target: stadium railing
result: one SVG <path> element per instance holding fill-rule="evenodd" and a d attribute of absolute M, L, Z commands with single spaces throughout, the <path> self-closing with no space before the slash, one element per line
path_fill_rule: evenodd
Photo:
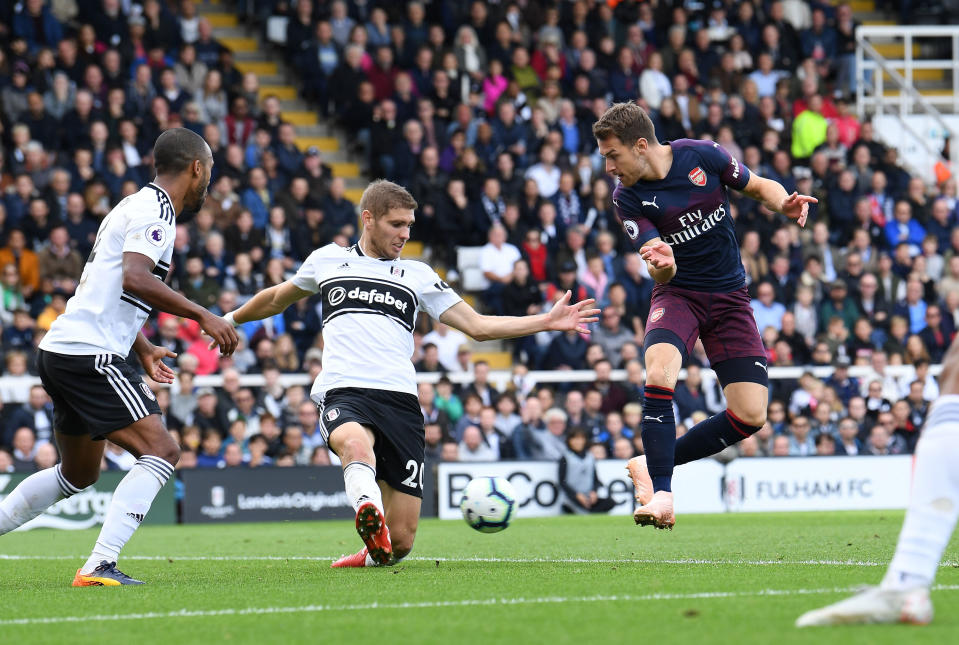
<path fill-rule="evenodd" d="M 569 383 L 592 383 L 596 378 L 594 370 L 550 370 L 546 371 L 530 371 L 522 375 L 522 382 L 529 385 Z M 834 371 L 833 366 L 797 366 L 793 367 L 770 367 L 768 371 L 770 380 L 798 379 L 803 373 L 810 372 L 821 379 L 830 376 Z M 284 387 L 297 386 L 312 386 L 312 379 L 305 373 L 280 375 L 279 380 Z M 502 391 L 514 378 L 510 370 L 490 370 L 488 381 Z M 223 379 L 220 374 L 197 376 L 194 382 L 196 387 L 222 387 Z M 897 378 L 909 377 L 916 372 L 911 365 L 889 366 L 885 369 L 885 375 Z M 246 374 L 239 377 L 240 385 L 244 387 L 262 387 L 265 383 L 264 376 L 257 374 Z M 445 373 L 454 384 L 467 384 L 473 381 L 472 374 L 465 372 Z M 850 376 L 861 378 L 875 375 L 874 369 L 867 366 L 854 366 L 849 368 Z M 435 372 L 416 373 L 417 382 L 436 383 L 444 373 Z M 611 380 L 624 383 L 627 379 L 626 370 L 612 370 Z M 0 377 L 0 390 L 4 390 L 15 382 L 7 377 Z M 930 374 L 937 377 L 941 371 L 942 365 L 930 365 Z M 705 368 L 702 372 L 703 378 L 715 378 L 715 372 Z M 39 377 L 33 377 L 29 385 L 40 384 Z M 685 380 L 686 372 L 684 368 L 679 375 L 679 381 Z M 24 385 L 24 380 L 16 379 L 15 383 L 20 386 Z"/>
<path fill-rule="evenodd" d="M 959 30 L 954 26 L 897 26 L 859 26 L 856 31 L 856 103 L 860 120 L 874 114 L 877 135 L 889 145 L 898 148 L 901 159 L 928 182 L 935 180 L 934 168 L 938 162 L 959 164 L 959 146 L 950 146 L 950 160 L 942 156 L 944 140 L 956 137 L 959 126 L 959 93 L 951 90 L 959 85 Z M 946 87 L 924 91 L 916 87 L 916 82 L 926 79 L 944 82 Z M 940 56 L 947 39 L 952 53 L 949 58 L 932 58 L 920 57 L 925 51 Z M 945 117 L 936 106 L 950 114 Z"/>

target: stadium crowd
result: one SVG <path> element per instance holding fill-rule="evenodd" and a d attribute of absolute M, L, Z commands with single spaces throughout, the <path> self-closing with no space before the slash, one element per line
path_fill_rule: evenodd
<path fill-rule="evenodd" d="M 456 248 L 480 245 L 481 303 L 487 312 L 516 315 L 540 311 L 568 289 L 578 298 L 595 297 L 604 311 L 591 336 L 542 334 L 513 344 L 514 376 L 507 391 L 496 390 L 462 334 L 422 318 L 413 359 L 418 371 L 472 374 L 467 385 L 456 387 L 446 378 L 419 387 L 430 460 L 560 459 L 569 430 L 586 429 L 590 455 L 625 459 L 641 451 L 642 339 L 653 282 L 617 223 L 590 126 L 612 101 L 636 101 L 651 113 L 661 140 L 689 137 L 714 139 L 758 173 L 820 200 L 805 231 L 750 200 L 730 196 L 753 306 L 772 366 L 836 366 L 832 377 L 772 381 L 769 420 L 761 432 L 721 456 L 894 454 L 911 451 L 937 384 L 928 367 L 941 360 L 959 321 L 959 206 L 955 178 L 931 186 L 909 173 L 852 108 L 856 19 L 849 4 L 791 0 L 702 2 L 416 2 L 265 0 L 252 3 L 251 29 L 273 15 L 288 16 L 285 57 L 305 98 L 349 135 L 369 174 L 407 185 L 419 203 L 414 233 L 430 259 L 456 285 Z M 330 242 L 346 245 L 358 238 L 355 207 L 317 149 L 300 150 L 277 96 L 260 96 L 256 74 L 242 74 L 192 0 L 25 0 L 0 7 L 0 270 L 3 359 L 0 471 L 43 469 L 54 462 L 51 405 L 42 388 L 31 386 L 36 345 L 78 285 L 101 220 L 114 204 L 152 179 L 151 143 L 166 127 L 191 127 L 210 143 L 216 161 L 208 201 L 191 222 L 178 224 L 171 284 L 218 314 L 230 311 L 261 289 L 285 280 L 313 249 Z M 279 385 L 280 374 L 321 370 L 322 347 L 316 301 L 304 301 L 281 315 L 242 327 L 244 344 L 230 359 L 209 352 L 196 324 L 163 314 L 151 317 L 147 337 L 178 353 L 179 382 L 156 392 L 168 424 L 185 446 L 180 468 L 330 463 L 306 390 Z M 708 366 L 700 350 L 675 394 L 680 430 L 725 407 L 719 387 L 699 370 Z M 537 388 L 525 375 L 532 370 L 592 369 L 594 381 Z M 194 388 L 194 375 L 222 374 L 223 388 Z M 129 466 L 128 454 L 110 447 L 105 460 L 110 468 Z M 240 374 L 263 374 L 267 386 L 255 389 L 239 386 Z M 908 378 L 892 378 L 886 366 L 913 365 Z M 866 378 L 848 377 L 850 364 L 870 367 Z M 626 382 L 610 381 L 613 368 L 626 368 Z"/>

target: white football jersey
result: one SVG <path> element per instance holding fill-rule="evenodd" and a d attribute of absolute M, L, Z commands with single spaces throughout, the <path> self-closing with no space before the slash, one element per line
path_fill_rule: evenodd
<path fill-rule="evenodd" d="M 151 307 L 133 294 L 123 290 L 122 260 L 124 252 L 136 252 L 148 256 L 155 264 L 153 274 L 164 281 L 170 268 L 175 234 L 175 211 L 167 192 L 151 182 L 138 192 L 123 199 L 101 222 L 93 249 L 84 268 L 77 290 L 67 303 L 65 312 L 58 317 L 40 343 L 40 349 L 62 354 L 89 355 L 107 352 L 127 357 L 139 331 L 147 320 Z"/>
<path fill-rule="evenodd" d="M 426 264 L 416 261 L 375 259 L 364 255 L 357 244 L 347 248 L 330 244 L 311 253 L 292 279 L 293 284 L 303 290 L 321 294 L 321 315 L 324 344 L 322 371 L 312 387 L 311 398 L 321 403 L 326 391 L 340 387 L 356 387 L 397 391 L 416 395 L 415 371 L 411 359 L 414 349 L 413 334 L 417 311 L 423 311 L 435 319 L 462 299 Z"/>

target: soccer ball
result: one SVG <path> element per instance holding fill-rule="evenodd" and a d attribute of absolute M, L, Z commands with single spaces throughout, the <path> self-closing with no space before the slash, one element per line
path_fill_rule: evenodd
<path fill-rule="evenodd" d="M 503 477 L 475 477 L 464 489 L 460 505 L 464 519 L 473 529 L 485 533 L 495 533 L 507 528 L 513 516 L 516 503 L 516 496 L 512 485 Z"/>

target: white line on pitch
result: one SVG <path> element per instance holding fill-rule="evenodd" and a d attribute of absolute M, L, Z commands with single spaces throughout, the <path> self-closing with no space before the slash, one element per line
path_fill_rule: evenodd
<path fill-rule="evenodd" d="M 836 567 L 841 566 L 882 567 L 887 566 L 888 562 L 852 560 L 782 560 L 774 559 L 762 560 L 703 559 L 691 558 L 675 559 L 663 558 L 549 558 L 480 557 L 410 556 L 405 561 L 425 561 L 483 563 L 510 563 L 635 564 L 703 565 L 708 566 L 723 565 L 746 566 L 821 566 Z M 250 561 L 316 561 L 320 562 L 335 560 L 342 556 L 306 556 L 298 555 L 284 556 L 280 555 L 272 556 L 178 556 L 124 555 L 121 559 L 136 561 L 208 561 L 235 562 Z M 0 560 L 35 560 L 39 561 L 52 560 L 77 560 L 87 557 L 80 555 L 34 555 L 0 554 Z M 943 561 L 939 567 L 948 568 L 959 567 L 959 561 Z"/>
<path fill-rule="evenodd" d="M 341 611 L 398 610 L 465 607 L 476 606 L 509 606 L 518 605 L 648 601 L 720 599 L 744 597 L 809 595 L 850 592 L 850 588 L 823 588 L 819 589 L 792 589 L 778 590 L 772 589 L 738 592 L 706 592 L 683 594 L 616 595 L 532 597 L 473 599 L 403 603 L 376 603 L 341 605 L 315 605 L 276 607 L 250 607 L 242 609 L 231 608 L 204 610 L 183 609 L 166 612 L 133 613 L 128 614 L 34 617 L 10 619 L 0 619 L 0 626 L 25 626 L 47 624 L 155 619 L 192 618 L 278 614 L 333 612 Z M 936 585 L 932 590 L 959 590 L 959 585 Z"/>

